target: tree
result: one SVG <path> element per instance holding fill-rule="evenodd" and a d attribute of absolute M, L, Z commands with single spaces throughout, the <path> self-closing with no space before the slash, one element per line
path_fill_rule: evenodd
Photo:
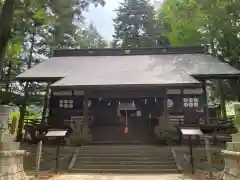
<path fill-rule="evenodd" d="M 120 4 L 117 10 L 116 9 L 117 16 L 114 20 L 115 34 L 113 35 L 114 39 L 114 46 L 119 47 L 126 47 L 124 48 L 133 47 L 151 47 L 156 46 L 157 42 L 156 41 L 156 26 L 154 16 L 154 11 L 152 6 L 145 0 L 124 0 L 124 2 L 120 3 Z"/>
<path fill-rule="evenodd" d="M 13 19 L 14 7 L 18 2 L 18 0 L 5 0 L 3 4 L 2 3 L 2 8 L 0 12 L 1 13 L 0 16 L 0 72 L 2 71 L 4 64 L 5 55 L 7 48 L 9 38 L 10 40 L 11 32 L 12 23 Z M 1 73 L 0 75 L 1 77 Z"/>
<path fill-rule="evenodd" d="M 75 48 L 75 41 L 74 37 L 76 32 L 79 28 L 74 24 L 76 23 L 83 22 L 84 18 L 82 15 L 82 13 L 90 4 L 94 4 L 96 6 L 100 4 L 100 5 L 104 5 L 106 1 L 102 0 L 86 0 L 82 1 L 78 0 L 52 0 L 48 5 L 52 12 L 55 16 L 56 17 L 56 21 L 53 27 L 53 35 L 52 48 L 56 49 L 59 48 Z"/>
<path fill-rule="evenodd" d="M 240 29 L 239 23 L 240 15 L 240 1 L 212 0 L 213 1 L 204 0 L 200 1 L 196 0 L 166 0 L 158 10 L 158 24 L 165 24 L 165 31 L 172 45 L 206 45 L 209 47 L 209 51 L 212 55 L 217 57 L 221 60 L 239 69 L 240 69 L 240 62 L 239 58 L 240 46 L 240 39 L 239 35 Z M 226 116 L 226 112 L 224 108 L 225 100 L 226 98 L 230 100 L 240 100 L 240 90 L 239 81 L 233 80 L 225 80 L 223 81 L 213 81 L 214 88 L 211 89 L 215 91 L 215 93 L 210 93 L 215 95 L 217 99 L 221 93 L 220 99 L 220 103 L 222 106 L 222 112 L 223 116 Z M 223 94 L 230 94 L 227 96 Z"/>
<path fill-rule="evenodd" d="M 8 40 L 10 39 L 11 35 L 12 24 L 14 16 L 14 11 L 22 4 L 27 4 L 35 6 L 36 5 L 43 4 L 47 14 L 49 10 L 53 10 L 52 11 L 58 19 L 57 19 L 55 27 L 55 32 L 56 36 L 55 45 L 61 46 L 63 42 L 60 42 L 66 31 L 71 32 L 71 28 L 73 19 L 77 16 L 78 17 L 82 17 L 82 11 L 86 9 L 90 4 L 94 4 L 96 6 L 99 4 L 104 5 L 104 0 L 54 0 L 50 1 L 46 0 L 38 1 L 40 0 L 33 0 L 31 1 L 27 0 L 23 1 L 17 0 L 6 0 L 4 1 L 0 0 L 0 71 L 2 71 L 3 67 L 8 44 Z M 61 29 L 65 29 L 64 31 Z"/>
<path fill-rule="evenodd" d="M 82 12 L 91 4 L 98 5 L 104 5 L 104 0 L 50 0 L 26 0 L 22 1 L 18 0 L 6 0 L 4 1 L 0 0 L 0 11 L 1 15 L 0 22 L 0 60 L 6 59 L 4 66 L 4 82 L 2 90 L 0 93 L 0 99 L 2 104 L 16 104 L 20 106 L 20 115 L 18 136 L 20 135 L 23 127 L 26 108 L 32 99 L 29 95 L 29 88 L 36 86 L 45 86 L 44 84 L 25 82 L 27 83 L 18 83 L 10 81 L 15 75 L 31 67 L 45 58 L 50 57 L 52 49 L 59 48 L 75 48 L 79 46 L 76 42 L 75 36 L 78 28 L 73 22 L 83 22 Z M 11 96 L 6 96 L 7 93 Z M 2 45 L 7 49 L 4 49 Z"/>
<path fill-rule="evenodd" d="M 75 36 L 76 40 L 76 44 L 80 47 L 78 48 L 103 48 L 107 47 L 108 44 L 107 43 L 99 33 L 96 28 L 93 24 L 90 24 L 87 28 L 83 28 L 78 30 Z"/>
<path fill-rule="evenodd" d="M 203 43 L 202 38 L 201 31 L 200 31 L 206 22 L 204 16 L 205 15 L 201 12 L 201 8 L 199 4 L 197 4 L 195 0 L 182 0 L 184 1 L 176 0 L 166 0 L 160 7 L 158 10 L 157 18 L 158 20 L 158 24 L 162 26 L 163 28 L 165 33 L 170 41 L 171 45 L 178 46 L 189 46 L 200 45 Z"/>

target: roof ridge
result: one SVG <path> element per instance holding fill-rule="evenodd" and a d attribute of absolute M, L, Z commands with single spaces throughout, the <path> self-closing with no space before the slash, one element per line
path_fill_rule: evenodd
<path fill-rule="evenodd" d="M 202 53 L 200 54 L 207 53 L 207 52 L 204 47 L 200 46 L 177 46 L 175 47 L 171 46 L 167 46 L 169 47 L 164 47 L 144 48 L 107 48 L 99 49 L 101 48 L 95 49 L 62 49 L 54 50 L 53 55 L 53 57 L 82 56 L 118 56 L 141 55 L 145 55 L 174 54 L 197 54 Z"/>

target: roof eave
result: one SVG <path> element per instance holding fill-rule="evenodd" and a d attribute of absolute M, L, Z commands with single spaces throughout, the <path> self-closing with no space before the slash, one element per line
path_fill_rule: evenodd
<path fill-rule="evenodd" d="M 54 82 L 58 81 L 64 77 L 17 77 L 19 76 L 15 77 L 14 76 L 13 81 L 28 82 Z"/>
<path fill-rule="evenodd" d="M 238 74 L 196 74 L 190 75 L 193 77 L 197 79 L 236 79 L 240 78 L 240 73 Z"/>
<path fill-rule="evenodd" d="M 100 89 L 119 88 L 143 88 L 148 87 L 146 88 L 161 87 L 179 87 L 183 86 L 188 87 L 201 87 L 201 83 L 175 83 L 173 84 L 131 84 L 117 85 L 119 84 L 111 85 L 63 85 L 65 86 L 57 85 L 51 85 L 51 89 L 59 89 L 57 88 L 66 89 L 97 89 L 95 88 Z"/>

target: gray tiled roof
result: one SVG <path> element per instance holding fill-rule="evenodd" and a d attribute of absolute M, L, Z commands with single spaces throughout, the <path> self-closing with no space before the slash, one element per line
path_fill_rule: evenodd
<path fill-rule="evenodd" d="M 143 85 L 174 84 L 195 83 L 199 82 L 190 75 L 196 76 L 235 75 L 239 75 L 240 72 L 227 64 L 221 62 L 215 58 L 209 55 L 203 54 L 164 54 L 160 55 L 143 55 L 121 56 L 82 56 L 60 57 L 55 57 L 48 59 L 23 73 L 17 76 L 17 79 L 25 80 L 56 79 L 61 79 L 51 86 L 55 86 L 98 85 Z"/>

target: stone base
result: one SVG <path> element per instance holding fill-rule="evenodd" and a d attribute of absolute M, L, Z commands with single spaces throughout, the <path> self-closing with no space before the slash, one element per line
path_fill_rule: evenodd
<path fill-rule="evenodd" d="M 240 152 L 225 150 L 223 150 L 222 153 L 223 157 L 224 155 L 225 165 L 225 170 L 223 180 L 240 180 Z"/>
<path fill-rule="evenodd" d="M 3 151 L 18 150 L 20 147 L 20 143 L 18 142 L 0 142 L 0 150 Z"/>
<path fill-rule="evenodd" d="M 226 146 L 228 151 L 231 151 L 240 152 L 240 142 L 226 142 Z"/>
<path fill-rule="evenodd" d="M 24 150 L 13 150 L 11 151 L 0 151 L 0 180 L 26 180 L 28 179 L 24 171 L 23 164 L 23 156 L 27 155 L 26 151 Z"/>

